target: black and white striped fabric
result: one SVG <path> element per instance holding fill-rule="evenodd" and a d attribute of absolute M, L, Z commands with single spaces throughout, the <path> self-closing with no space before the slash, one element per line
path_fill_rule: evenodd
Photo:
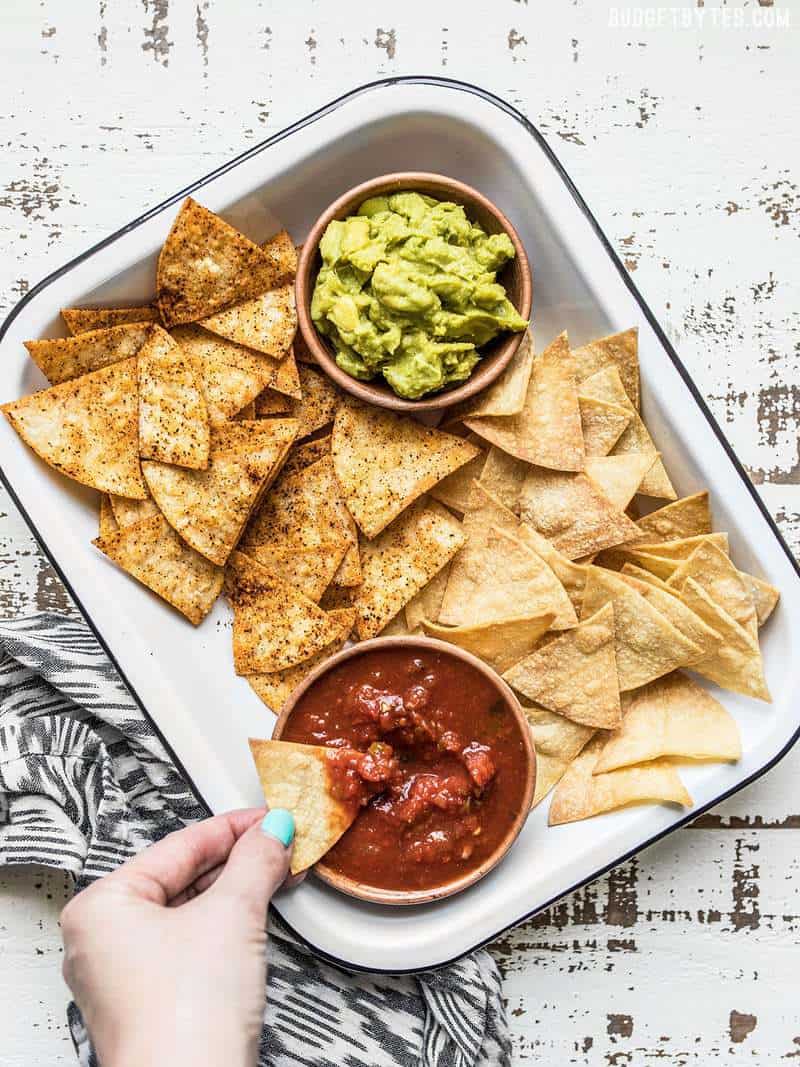
<path fill-rule="evenodd" d="M 170 762 L 163 747 L 81 618 L 45 613 L 0 624 L 0 864 L 43 864 L 67 870 L 75 877 L 77 891 L 160 837 L 206 814 Z M 435 973 L 396 977 L 348 973 L 318 959 L 278 921 L 272 919 L 267 1007 L 259 1064 L 263 1067 L 382 1067 L 386 1065 L 442 1067 L 501 1067 L 510 1063 L 510 1044 L 497 967 L 483 950 Z M 69 1005 L 68 1016 L 80 1064 L 98 1067 L 77 1007 Z"/>

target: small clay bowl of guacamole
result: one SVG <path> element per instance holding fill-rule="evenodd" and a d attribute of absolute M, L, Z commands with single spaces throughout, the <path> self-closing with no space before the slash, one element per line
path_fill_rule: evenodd
<path fill-rule="evenodd" d="M 381 176 L 356 186 L 338 199 L 318 218 L 301 250 L 296 279 L 297 318 L 303 341 L 328 376 L 347 392 L 368 403 L 402 412 L 437 411 L 461 402 L 488 387 L 501 374 L 518 349 L 531 316 L 532 276 L 527 256 L 514 226 L 488 198 L 468 185 L 441 175 L 409 172 Z"/>

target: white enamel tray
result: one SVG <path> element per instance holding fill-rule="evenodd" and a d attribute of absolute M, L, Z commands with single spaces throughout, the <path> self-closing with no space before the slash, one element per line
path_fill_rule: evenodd
<path fill-rule="evenodd" d="M 462 179 L 492 197 L 517 226 L 533 264 L 535 331 L 538 349 L 565 327 L 574 344 L 637 324 L 646 418 L 681 495 L 710 486 L 716 526 L 730 532 L 732 553 L 739 565 L 779 586 L 783 599 L 762 633 L 767 676 L 775 701 L 770 706 L 726 693 L 721 698 L 740 724 L 745 755 L 737 766 L 700 766 L 682 771 L 696 805 L 690 813 L 668 805 L 635 808 L 548 830 L 546 802 L 535 811 L 505 862 L 473 888 L 444 902 L 408 909 L 372 906 L 341 896 L 310 877 L 297 891 L 281 895 L 274 905 L 289 925 L 322 954 L 345 966 L 398 972 L 439 966 L 484 943 L 693 817 L 761 774 L 781 757 L 797 738 L 800 716 L 796 687 L 800 648 L 800 573 L 769 516 L 661 330 L 568 177 L 535 129 L 516 111 L 490 94 L 461 83 L 431 78 L 400 78 L 368 86 L 346 95 L 181 191 L 34 287 L 13 311 L 2 329 L 0 403 L 45 385 L 22 345 L 24 339 L 63 334 L 59 308 L 96 301 L 112 305 L 149 298 L 153 291 L 156 257 L 180 202 L 189 191 L 258 241 L 274 233 L 278 218 L 299 242 L 318 213 L 344 189 L 380 173 L 396 170 L 438 171 Z M 6 483 L 49 557 L 120 672 L 173 751 L 198 793 L 213 812 L 262 801 L 247 747 L 247 735 L 269 735 L 274 720 L 232 668 L 229 612 L 221 601 L 198 630 L 115 567 L 90 546 L 97 526 L 97 495 L 54 473 L 23 445 L 3 418 L 0 427 L 0 463 Z"/>

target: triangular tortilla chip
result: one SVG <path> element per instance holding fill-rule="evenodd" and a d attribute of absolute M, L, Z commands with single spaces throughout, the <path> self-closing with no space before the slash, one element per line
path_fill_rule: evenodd
<path fill-rule="evenodd" d="M 54 385 L 68 381 L 136 355 L 150 336 L 152 327 L 147 322 L 94 330 L 70 338 L 48 339 L 24 342 L 31 357 L 50 383 Z"/>
<path fill-rule="evenodd" d="M 517 351 L 504 371 L 494 383 L 475 397 L 456 406 L 447 413 L 445 421 L 449 424 L 471 417 L 500 416 L 512 416 L 521 412 L 524 406 L 533 367 L 534 351 L 531 335 L 527 330 L 521 341 Z"/>
<path fill-rule="evenodd" d="M 571 356 L 566 334 L 562 332 L 535 361 L 523 409 L 518 415 L 503 417 L 467 418 L 464 425 L 489 442 L 521 460 L 551 469 L 577 471 L 583 469 L 585 458 L 580 413 Z"/>
<path fill-rule="evenodd" d="M 274 258 L 214 213 L 187 196 L 159 254 L 156 279 L 158 303 L 162 320 L 166 326 L 195 322 L 228 306 L 272 289 L 283 280 Z"/>
<path fill-rule="evenodd" d="M 293 342 L 293 348 L 295 356 L 298 362 L 316 365 L 318 362 L 316 358 L 311 352 L 306 343 L 300 331 L 298 331 Z"/>
<path fill-rule="evenodd" d="M 293 399 L 268 387 L 259 394 L 253 402 L 256 417 L 267 417 L 277 415 L 287 415 L 291 413 L 293 403 L 297 403 Z"/>
<path fill-rule="evenodd" d="M 615 507 L 624 511 L 637 491 L 645 475 L 655 461 L 655 457 L 641 453 L 639 454 L 623 454 L 598 457 L 588 457 L 586 461 L 586 473 L 602 490 Z"/>
<path fill-rule="evenodd" d="M 100 498 L 100 502 L 98 522 L 98 535 L 100 539 L 111 536 L 119 530 L 119 525 L 116 519 L 112 508 L 109 494 L 103 493 Z"/>
<path fill-rule="evenodd" d="M 327 543 L 311 548 L 299 546 L 267 545 L 251 548 L 247 552 L 269 571 L 300 590 L 306 597 L 318 603 L 338 569 L 347 547 L 347 542 L 343 539 Z"/>
<path fill-rule="evenodd" d="M 152 461 L 144 461 L 143 468 L 149 489 L 160 510 L 185 541 L 212 562 L 223 565 L 236 544 L 251 512 L 264 488 L 279 467 L 293 439 L 296 425 L 294 420 L 276 420 L 251 422 L 232 422 L 212 432 L 210 465 L 206 471 L 190 470 Z"/>
<path fill-rule="evenodd" d="M 157 506 L 148 492 L 147 498 L 143 500 L 136 500 L 114 494 L 109 494 L 109 500 L 116 522 L 120 528 L 131 525 L 151 516 L 159 513 Z"/>
<path fill-rule="evenodd" d="M 191 356 L 158 325 L 152 325 L 149 338 L 138 353 L 139 423 L 139 452 L 141 457 L 195 469 L 205 469 L 209 462 L 210 438 L 209 419 L 196 364 Z"/>
<path fill-rule="evenodd" d="M 297 320 L 293 285 L 283 285 L 248 300 L 239 303 L 200 320 L 200 325 L 214 333 L 276 359 L 281 359 L 290 349 L 297 327 Z"/>
<path fill-rule="evenodd" d="M 413 632 L 420 633 L 422 628 L 412 631 L 408 626 L 404 610 L 401 609 L 383 628 L 377 636 L 383 637 L 394 636 L 407 636 Z"/>
<path fill-rule="evenodd" d="M 154 515 L 137 523 L 119 529 L 117 533 L 97 538 L 93 543 L 124 570 L 180 611 L 195 625 L 199 624 L 211 609 L 222 588 L 223 571 L 196 552 L 183 541 L 161 515 Z"/>
<path fill-rule="evenodd" d="M 296 688 L 314 668 L 332 656 L 343 647 L 355 622 L 355 611 L 349 607 L 330 611 L 329 616 L 336 624 L 340 631 L 340 636 L 316 654 L 300 664 L 278 672 L 247 675 L 246 679 L 256 694 L 268 708 L 276 714 L 280 713 Z"/>
<path fill-rule="evenodd" d="M 615 658 L 614 615 L 612 604 L 608 602 L 594 615 L 527 656 L 504 673 L 503 677 L 512 687 L 534 702 L 583 725 L 611 730 L 621 722 L 620 699 Z"/>
<path fill-rule="evenodd" d="M 1 409 L 20 437 L 46 462 L 62 473 L 85 485 L 104 491 L 143 500 L 148 494 L 141 472 L 138 451 L 138 400 L 135 356 L 4 405 Z"/>
<path fill-rule="evenodd" d="M 306 366 L 298 368 L 298 374 L 302 391 L 302 399 L 294 401 L 291 406 L 292 417 L 297 418 L 299 423 L 298 434 L 298 441 L 333 422 L 337 407 L 343 395 L 341 391 L 326 375 Z"/>
<path fill-rule="evenodd" d="M 703 545 L 713 546 L 725 555 L 729 556 L 729 541 L 727 533 L 719 531 L 711 533 L 665 541 L 658 541 L 638 542 L 631 546 L 622 546 L 619 551 L 624 554 L 629 553 L 641 552 L 679 561 L 686 560 L 699 548 Z"/>
<path fill-rule="evenodd" d="M 523 520 L 552 542 L 559 552 L 571 559 L 577 559 L 624 542 L 638 533 L 634 523 L 608 499 L 597 484 L 584 473 L 563 473 L 531 466 L 520 494 L 520 513 Z"/>
<path fill-rule="evenodd" d="M 580 611 L 586 579 L 586 564 L 575 563 L 563 556 L 550 542 L 531 526 L 521 523 L 518 534 L 519 538 L 536 552 L 548 565 L 564 588 L 575 610 Z M 555 629 L 564 628 L 555 625 Z"/>
<path fill-rule="evenodd" d="M 443 478 L 476 456 L 478 450 L 465 440 L 380 409 L 347 399 L 337 409 L 332 438 L 332 454 L 336 476 L 348 509 L 366 537 L 373 538 L 409 505 Z"/>
<path fill-rule="evenodd" d="M 709 693 L 681 672 L 676 672 L 652 683 L 627 696 L 624 702 L 624 717 L 620 728 L 613 733 L 602 750 L 593 770 L 594 775 L 666 757 L 699 760 L 735 761 L 741 758 L 741 743 L 736 722 L 727 710 Z"/>
<path fill-rule="evenodd" d="M 450 572 L 450 564 L 447 564 L 421 589 L 408 602 L 405 606 L 406 623 L 410 632 L 418 631 L 424 619 L 435 623 L 438 619 Z"/>
<path fill-rule="evenodd" d="M 334 751 L 324 747 L 288 742 L 250 739 L 249 744 L 267 804 L 271 808 L 283 808 L 293 813 L 295 831 L 290 870 L 295 875 L 312 866 L 325 855 L 351 825 L 360 809 L 360 798 L 340 799 L 327 763 Z"/>
<path fill-rule="evenodd" d="M 751 588 L 723 550 L 707 540 L 699 546 L 678 568 L 667 581 L 671 588 L 681 590 L 687 578 L 693 578 L 708 594 L 713 601 L 755 638 L 757 634 L 757 618 Z"/>
<path fill-rule="evenodd" d="M 564 775 L 553 794 L 549 815 L 549 825 L 553 826 L 580 820 L 631 804 L 643 802 L 669 802 L 691 807 L 692 801 L 682 782 L 674 765 L 667 760 L 655 760 L 645 764 L 596 775 L 593 771 L 606 740 L 605 736 L 599 734 L 589 742 Z"/>
<path fill-rule="evenodd" d="M 649 581 L 643 581 L 623 569 L 620 576 L 642 595 L 688 640 L 697 646 L 700 651 L 698 659 L 705 658 L 718 648 L 721 640 L 718 634 L 680 600 L 679 596 L 661 585 L 660 580 L 656 579 L 659 584 Z M 648 574 L 649 579 L 655 577 Z"/>
<path fill-rule="evenodd" d="M 255 405 L 255 401 L 251 401 L 234 416 L 234 419 L 238 421 L 252 421 L 257 418 L 257 414 Z"/>
<path fill-rule="evenodd" d="M 158 322 L 158 310 L 155 303 L 141 306 L 120 308 L 65 308 L 61 310 L 61 316 L 71 335 L 76 335 L 95 330 L 103 330 L 124 324 Z"/>
<path fill-rule="evenodd" d="M 569 766 L 595 733 L 595 729 L 575 723 L 565 717 L 534 705 L 521 697 L 520 701 L 527 719 L 536 753 L 536 781 L 532 807 L 538 805 L 563 776 Z"/>
<path fill-rule="evenodd" d="M 293 445 L 281 471 L 281 477 L 285 478 L 305 468 L 330 455 L 331 436 L 328 435 L 311 441 L 301 442 Z"/>
<path fill-rule="evenodd" d="M 455 471 L 434 485 L 431 489 L 429 495 L 450 508 L 462 513 L 466 511 L 468 507 L 473 481 L 480 478 L 488 454 L 481 448 L 477 455 Z M 475 438 L 470 442 L 479 447 L 479 439 Z"/>
<path fill-rule="evenodd" d="M 554 616 L 551 612 L 534 615 L 500 619 L 474 626 L 449 627 L 424 619 L 421 625 L 427 635 L 453 644 L 470 652 L 490 665 L 499 673 L 505 671 L 529 654 L 553 622 Z"/>
<path fill-rule="evenodd" d="M 288 281 L 294 278 L 297 271 L 299 247 L 295 245 L 287 231 L 283 229 L 260 245 L 264 251 L 273 262 L 282 279 Z"/>
<path fill-rule="evenodd" d="M 620 406 L 585 396 L 579 396 L 579 404 L 586 456 L 607 456 L 632 420 L 632 414 L 630 410 Z"/>
<path fill-rule="evenodd" d="M 772 613 L 780 598 L 780 591 L 769 583 L 745 572 L 740 572 L 751 591 L 757 615 L 758 625 L 762 626 Z"/>
<path fill-rule="evenodd" d="M 357 616 L 356 626 L 361 640 L 376 636 L 397 613 L 445 566 L 466 540 L 460 524 L 444 507 L 435 502 L 418 501 L 401 515 L 376 538 L 362 545 L 361 558 L 363 581 L 354 594 L 353 603 Z"/>
<path fill-rule="evenodd" d="M 638 360 L 638 329 L 633 328 L 601 338 L 573 350 L 577 381 L 581 383 L 598 371 L 610 365 L 616 368 L 627 396 L 636 410 L 640 407 L 639 365 Z"/>
<path fill-rule="evenodd" d="M 620 692 L 634 689 L 687 664 L 696 662 L 702 652 L 697 645 L 687 639 L 642 595 L 616 574 L 594 566 L 588 566 L 581 618 L 592 617 L 604 604 L 613 603 L 614 613 L 616 656 Z"/>
<path fill-rule="evenodd" d="M 279 671 L 304 662 L 341 637 L 343 628 L 341 618 L 333 618 L 293 586 L 276 576 L 249 557 L 234 550 L 225 568 L 225 592 L 233 609 L 233 644 L 234 666 L 237 674 L 246 675 Z"/>
<path fill-rule="evenodd" d="M 519 500 L 521 491 L 529 465 L 494 446 L 490 446 L 479 480 L 482 486 L 508 509 L 516 514 L 519 514 Z"/>
<path fill-rule="evenodd" d="M 708 491 L 705 490 L 677 500 L 654 511 L 638 520 L 637 524 L 642 532 L 641 541 L 669 541 L 712 533 L 712 523 Z"/>

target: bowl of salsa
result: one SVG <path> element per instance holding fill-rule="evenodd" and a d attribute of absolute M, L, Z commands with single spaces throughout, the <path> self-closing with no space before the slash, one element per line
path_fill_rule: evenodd
<path fill-rule="evenodd" d="M 329 747 L 330 789 L 339 799 L 357 799 L 361 807 L 352 825 L 313 870 L 322 880 L 344 893 L 374 902 L 390 904 L 420 904 L 454 894 L 479 880 L 503 858 L 522 829 L 532 802 L 537 764 L 526 718 L 513 692 L 484 662 L 454 646 L 431 638 L 394 637 L 372 639 L 339 653 L 313 671 L 292 696 L 275 725 L 274 739 Z"/>

